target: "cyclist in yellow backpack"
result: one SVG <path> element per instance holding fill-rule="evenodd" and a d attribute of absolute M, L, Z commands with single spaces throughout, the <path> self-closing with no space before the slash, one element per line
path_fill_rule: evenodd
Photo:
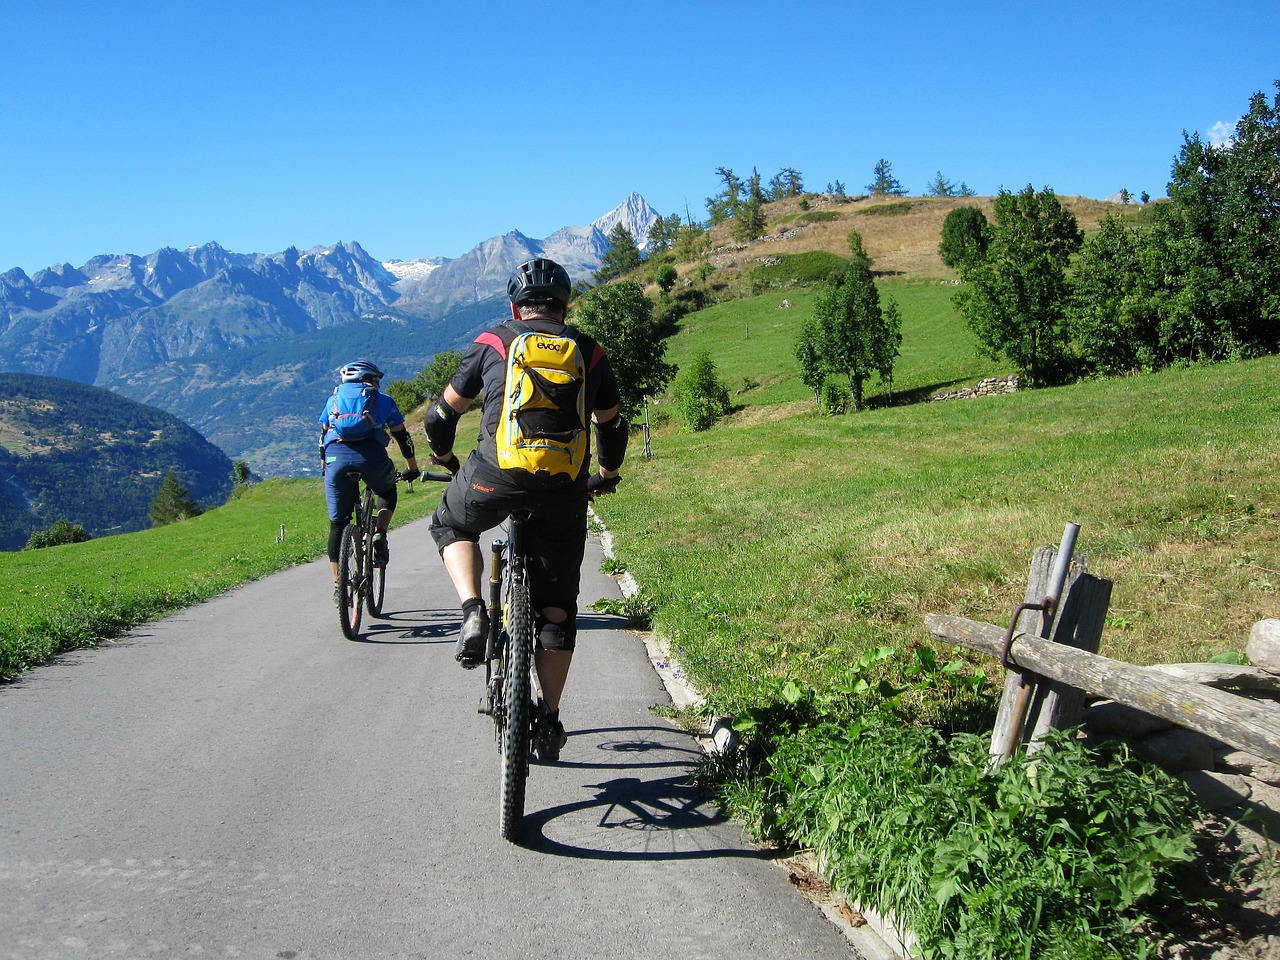
<path fill-rule="evenodd" d="M 482 592 L 483 563 L 479 535 L 501 523 L 516 509 L 532 510 L 526 529 L 537 644 L 535 663 L 547 713 L 539 721 L 538 740 L 553 760 L 566 738 L 558 712 L 575 645 L 577 602 L 587 529 L 587 503 L 592 496 L 615 491 L 629 438 L 626 422 L 619 414 L 619 389 L 603 348 L 590 336 L 565 323 L 572 282 L 563 267 L 549 259 L 535 258 L 518 266 L 508 284 L 512 320 L 485 331 L 468 348 L 453 379 L 426 414 L 424 424 L 434 461 L 455 474 L 432 518 L 431 531 L 463 609 L 455 658 L 467 669 L 482 662 L 489 624 Z M 483 393 L 482 424 L 475 453 L 462 466 L 453 451 L 458 418 Z M 595 432 L 598 473 L 589 473 L 591 428 Z"/>

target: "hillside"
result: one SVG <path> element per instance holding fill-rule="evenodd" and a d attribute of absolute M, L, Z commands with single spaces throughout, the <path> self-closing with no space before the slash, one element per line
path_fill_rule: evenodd
<path fill-rule="evenodd" d="M 849 231 L 858 230 L 877 275 L 883 279 L 953 280 L 958 274 L 943 264 L 937 252 L 943 223 L 950 211 L 962 206 L 978 206 L 989 220 L 994 220 L 994 197 L 837 197 L 833 195 L 811 195 L 803 198 L 791 198 L 764 205 L 769 231 L 764 238 L 746 245 L 733 241 L 730 223 L 721 223 L 712 229 L 710 264 L 718 270 L 733 274 L 755 266 L 765 257 L 821 250 L 847 257 Z M 1138 219 L 1146 208 L 1138 204 L 1121 204 L 1081 197 L 1058 197 L 1064 207 L 1073 214 L 1086 234 L 1093 233 L 1106 214 L 1119 213 Z"/>
<path fill-rule="evenodd" d="M 182 421 L 162 411 L 94 387 L 62 379 L 21 374 L 0 374 L 0 550 L 21 549 L 33 531 L 44 529 L 61 518 L 80 525 L 96 536 L 140 530 L 149 526 L 147 511 L 166 473 L 172 469 L 194 499 L 206 508 L 224 503 L 232 488 L 232 464 L 227 455 Z"/>

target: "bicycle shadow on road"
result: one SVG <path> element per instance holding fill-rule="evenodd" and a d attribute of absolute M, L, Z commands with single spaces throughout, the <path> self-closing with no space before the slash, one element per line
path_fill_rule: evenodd
<path fill-rule="evenodd" d="M 383 613 L 381 617 L 368 619 L 357 642 L 373 644 L 454 644 L 461 623 L 457 609 L 437 609 L 398 610 Z"/>
<path fill-rule="evenodd" d="M 612 860 L 668 860 L 725 858 L 769 859 L 773 854 L 766 850 L 734 845 L 723 829 L 731 822 L 691 777 L 700 750 L 671 741 L 673 730 L 661 727 L 621 727 L 571 731 L 575 744 L 596 737 L 596 749 L 617 757 L 603 762 L 560 760 L 554 767 L 572 770 L 615 770 L 622 775 L 581 785 L 588 797 L 541 810 L 526 810 L 522 846 L 541 853 L 583 859 Z M 678 771 L 658 779 L 625 773 L 675 767 Z M 665 753 L 673 756 L 649 760 L 653 753 Z"/>

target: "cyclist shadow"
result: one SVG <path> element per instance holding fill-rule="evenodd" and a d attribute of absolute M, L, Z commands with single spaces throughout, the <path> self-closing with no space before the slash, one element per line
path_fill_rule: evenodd
<path fill-rule="evenodd" d="M 648 736 L 651 731 L 671 736 L 671 729 L 634 727 L 573 731 L 573 741 L 581 742 L 594 735 L 628 734 L 632 737 L 602 739 L 595 748 L 618 756 L 602 762 L 559 761 L 559 768 L 613 770 L 621 775 L 581 785 L 590 797 L 540 810 L 526 811 L 522 846 L 546 854 L 583 859 L 660 861 L 720 858 L 770 859 L 774 854 L 766 850 L 735 846 L 720 828 L 731 822 L 702 789 L 692 782 L 692 770 L 701 751 Z M 655 778 L 625 773 L 676 767 L 673 775 Z M 674 756 L 648 759 L 655 752 Z"/>
<path fill-rule="evenodd" d="M 460 624 L 459 613 L 453 609 L 420 609 L 408 610 L 384 611 L 381 617 L 368 619 L 358 642 L 378 644 L 454 644 Z"/>

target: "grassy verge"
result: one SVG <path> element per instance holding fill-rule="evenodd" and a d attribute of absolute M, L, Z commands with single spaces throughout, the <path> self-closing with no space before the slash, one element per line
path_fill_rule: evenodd
<path fill-rule="evenodd" d="M 1191 855 L 1192 806 L 1182 785 L 1121 755 L 1089 756 L 1066 740 L 1038 766 L 1018 763 L 987 775 L 980 731 L 989 733 L 991 696 L 975 688 L 979 672 L 995 668 L 935 647 L 922 626 L 925 613 L 947 612 L 1004 624 L 1022 597 L 1034 548 L 1056 544 L 1067 521 L 1082 524 L 1078 547 L 1093 572 L 1116 583 L 1101 652 L 1139 664 L 1195 660 L 1244 649 L 1251 624 L 1279 609 L 1280 520 L 1280 357 L 991 398 L 882 408 L 826 419 L 801 402 L 744 412 L 705 434 L 658 430 L 648 462 L 633 456 L 618 494 L 596 506 L 615 536 L 618 559 L 643 586 L 642 602 L 714 712 L 732 715 L 744 745 L 706 776 L 720 800 L 761 838 L 815 848 L 839 890 L 898 916 L 919 936 L 921 957 L 1142 957 L 1150 945 L 1132 931 L 1146 922 L 1152 937 L 1175 936 L 1147 919 L 1157 889 L 1191 900 L 1196 882 L 1176 875 Z"/>
<path fill-rule="evenodd" d="M 173 610 L 209 598 L 238 585 L 324 554 L 328 525 L 320 480 L 274 480 L 257 484 L 223 506 L 187 521 L 136 533 L 32 551 L 0 554 L 0 574 L 8 586 L 0 598 L 0 678 L 9 678 L 66 650 L 93 645 Z M 428 514 L 439 500 L 439 484 L 416 484 L 412 490 L 401 484 L 396 525 Z"/>

